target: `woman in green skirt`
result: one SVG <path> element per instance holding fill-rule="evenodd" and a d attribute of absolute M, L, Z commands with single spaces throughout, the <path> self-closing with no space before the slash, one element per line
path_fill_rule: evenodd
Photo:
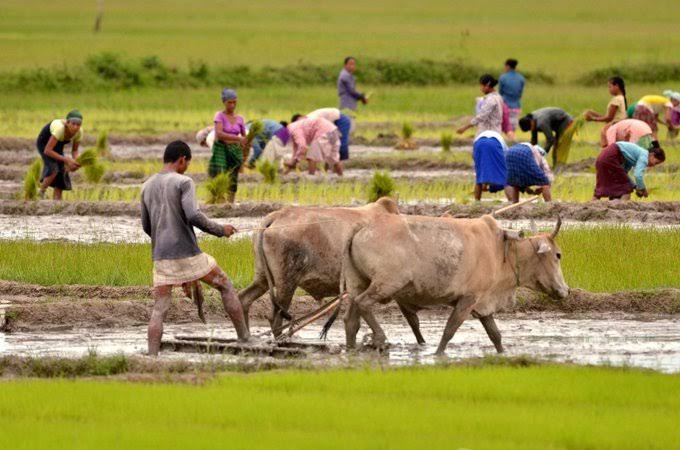
<path fill-rule="evenodd" d="M 211 178 L 223 173 L 229 173 L 230 181 L 230 186 L 228 198 L 229 203 L 233 203 L 237 189 L 239 171 L 245 158 L 248 145 L 246 137 L 245 123 L 243 117 L 235 113 L 237 102 L 237 94 L 233 89 L 224 88 L 221 96 L 225 109 L 216 113 L 214 119 L 215 140 L 212 149 L 212 155 L 209 162 L 208 171 Z"/>

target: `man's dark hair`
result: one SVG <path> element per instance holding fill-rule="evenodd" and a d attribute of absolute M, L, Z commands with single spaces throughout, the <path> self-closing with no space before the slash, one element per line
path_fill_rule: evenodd
<path fill-rule="evenodd" d="M 344 60 L 344 64 L 346 65 L 350 60 L 354 60 L 356 59 L 352 56 L 347 56 Z"/>
<path fill-rule="evenodd" d="M 298 113 L 294 114 L 293 115 L 291 118 L 291 123 L 295 122 L 300 118 L 302 117 L 302 114 Z"/>
<path fill-rule="evenodd" d="M 190 147 L 184 142 L 180 140 L 176 140 L 168 144 L 165 149 L 163 159 L 163 163 L 173 163 L 180 159 L 183 155 L 187 160 L 191 160 L 192 156 Z"/>
<path fill-rule="evenodd" d="M 516 67 L 518 63 L 518 62 L 516 59 L 510 58 L 506 60 L 505 65 L 509 67 L 514 70 Z"/>
<path fill-rule="evenodd" d="M 280 125 L 284 127 L 287 127 L 288 123 L 288 122 L 282 120 L 282 121 L 279 122 Z"/>
<path fill-rule="evenodd" d="M 530 130 L 531 128 L 531 123 L 534 117 L 530 114 L 528 114 L 520 119 L 519 120 L 519 126 L 522 131 L 526 132 Z"/>

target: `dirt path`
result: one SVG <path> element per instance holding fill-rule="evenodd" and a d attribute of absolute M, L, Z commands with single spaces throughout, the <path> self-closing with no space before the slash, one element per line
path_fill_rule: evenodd
<path fill-rule="evenodd" d="M 589 222 L 612 222 L 623 223 L 634 222 L 648 224 L 671 225 L 680 223 L 680 202 L 639 202 L 635 201 L 623 202 L 619 201 L 604 202 L 572 203 L 567 202 L 541 203 L 526 205 L 504 213 L 500 218 L 508 220 L 539 219 L 550 220 L 555 219 L 558 215 L 567 220 Z M 0 214 L 19 216 L 23 215 L 40 216 L 60 214 L 65 215 L 94 216 L 118 216 L 139 217 L 140 211 L 139 203 L 109 202 L 55 202 L 50 200 L 31 202 L 12 200 L 2 200 L 0 204 Z M 478 217 L 500 208 L 499 205 L 483 203 L 466 205 L 458 204 L 445 205 L 437 204 L 418 203 L 414 204 L 400 205 L 400 211 L 404 214 L 438 216 L 448 212 L 458 218 Z M 208 216 L 216 218 L 237 217 L 260 217 L 289 205 L 278 203 L 266 203 L 244 202 L 232 206 L 224 205 L 203 205 L 202 209 Z"/>

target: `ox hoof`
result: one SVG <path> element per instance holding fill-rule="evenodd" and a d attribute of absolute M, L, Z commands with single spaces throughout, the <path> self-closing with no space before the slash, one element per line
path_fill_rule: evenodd
<path fill-rule="evenodd" d="M 368 334 L 363 337 L 362 342 L 362 347 L 377 350 L 382 352 L 388 349 L 389 345 L 386 341 L 386 336 L 379 336 L 377 337 L 372 334 Z"/>

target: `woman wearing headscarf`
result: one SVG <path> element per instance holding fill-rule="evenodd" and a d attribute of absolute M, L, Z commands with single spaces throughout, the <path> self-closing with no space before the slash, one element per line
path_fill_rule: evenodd
<path fill-rule="evenodd" d="M 533 195 L 537 195 L 541 194 L 546 202 L 551 201 L 551 185 L 554 180 L 554 176 L 545 158 L 545 152 L 540 146 L 527 143 L 522 143 L 511 146 L 505 153 L 507 170 L 507 181 L 506 194 L 510 202 L 517 203 L 519 200 L 519 192 L 526 192 Z"/>
<path fill-rule="evenodd" d="M 216 113 L 214 117 L 214 124 L 215 140 L 212 146 L 212 155 L 209 161 L 208 171 L 211 178 L 223 173 L 229 173 L 230 179 L 230 185 L 228 199 L 229 203 L 233 203 L 237 189 L 239 171 L 246 155 L 249 144 L 246 137 L 245 123 L 243 117 L 235 113 L 237 102 L 237 94 L 233 89 L 224 88 L 221 96 L 225 109 Z"/>
<path fill-rule="evenodd" d="M 507 178 L 506 162 L 504 152 L 507 147 L 500 133 L 488 130 L 477 135 L 473 144 L 473 156 L 475 171 L 475 187 L 474 192 L 475 200 L 480 201 L 483 191 L 496 192 L 504 189 Z"/>
<path fill-rule="evenodd" d="M 475 116 L 470 122 L 457 130 L 460 135 L 470 128 L 477 127 L 477 136 L 485 131 L 493 131 L 497 133 L 502 133 L 503 107 L 504 103 L 500 95 L 494 90 L 498 82 L 494 77 L 489 74 L 484 74 L 479 81 L 481 91 L 484 95 L 479 110 Z"/>
<path fill-rule="evenodd" d="M 77 110 L 72 110 L 67 114 L 66 119 L 56 119 L 45 125 L 39 133 L 36 143 L 37 149 L 43 161 L 43 169 L 41 174 L 39 196 L 44 199 L 46 190 L 50 186 L 54 188 L 53 196 L 54 200 L 61 200 L 63 190 L 71 190 L 71 182 L 69 173 L 77 170 L 81 167 L 76 161 L 79 145 L 83 135 L 82 127 L 83 115 Z M 72 157 L 64 156 L 64 147 L 71 142 Z"/>

